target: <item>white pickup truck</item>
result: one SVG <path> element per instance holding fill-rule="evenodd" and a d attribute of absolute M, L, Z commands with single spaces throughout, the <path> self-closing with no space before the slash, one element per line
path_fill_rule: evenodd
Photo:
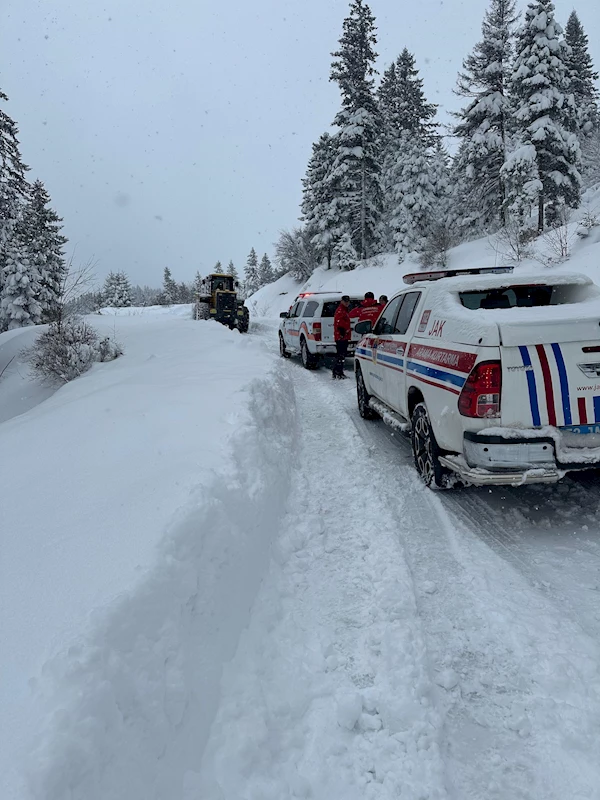
<path fill-rule="evenodd" d="M 600 289 L 587 276 L 572 274 L 515 276 L 511 267 L 413 274 L 403 278 L 410 285 L 391 299 L 371 332 L 370 322 L 359 323 L 356 328 L 363 336 L 356 349 L 355 368 L 359 411 L 364 418 L 380 415 L 389 423 L 410 431 L 416 469 L 428 486 L 548 483 L 559 481 L 567 471 L 600 467 Z"/>
<path fill-rule="evenodd" d="M 334 336 L 334 316 L 342 297 L 343 292 L 305 292 L 298 295 L 289 311 L 280 314 L 281 319 L 278 332 L 280 353 L 282 357 L 288 358 L 299 354 L 303 365 L 306 369 L 317 369 L 325 356 L 335 356 L 336 348 Z M 352 357 L 357 342 L 361 337 L 352 331 L 352 340 L 349 344 L 348 355 Z M 350 296 L 350 310 L 359 306 L 363 298 L 358 296 Z"/>

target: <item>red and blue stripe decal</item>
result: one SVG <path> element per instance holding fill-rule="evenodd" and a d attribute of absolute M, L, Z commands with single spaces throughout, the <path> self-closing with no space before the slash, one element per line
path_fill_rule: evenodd
<path fill-rule="evenodd" d="M 572 420 L 569 387 L 565 364 L 561 349 L 559 344 L 556 343 L 551 345 L 556 360 L 559 376 L 563 411 L 564 417 L 565 425 L 572 425 Z"/>
<path fill-rule="evenodd" d="M 519 349 L 524 366 L 528 368 L 526 373 L 527 377 L 528 389 L 533 424 L 537 427 L 541 427 L 541 420 L 540 416 L 536 382 L 532 364 L 527 346 L 520 346 Z"/>
<path fill-rule="evenodd" d="M 557 342 L 549 345 L 538 344 L 530 348 L 536 353 L 539 370 L 536 377 L 537 364 L 533 363 L 529 346 L 519 346 L 519 350 L 526 372 L 530 407 L 533 425 L 537 427 L 547 424 L 556 427 L 569 427 L 588 424 L 592 415 L 594 423 L 600 423 L 600 396 L 578 396 L 575 414 L 571 405 L 571 392 L 569 386 L 567 371 L 561 347 Z M 541 396 L 545 401 L 545 408 L 542 412 L 540 404 Z M 578 423 L 574 419 L 576 414 L 579 418 Z M 538 385 L 541 371 L 541 386 Z M 556 386 L 556 375 L 558 375 L 558 386 Z M 556 368 L 553 375 L 554 363 Z"/>

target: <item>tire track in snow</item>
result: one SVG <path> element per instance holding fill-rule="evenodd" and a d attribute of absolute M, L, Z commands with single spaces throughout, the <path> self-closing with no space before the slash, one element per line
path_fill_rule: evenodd
<path fill-rule="evenodd" d="M 489 798 L 551 800 L 600 797 L 600 753 L 596 731 L 600 731 L 600 651 L 595 640 L 585 635 L 538 586 L 530 586 L 531 570 L 516 548 L 516 537 L 481 538 L 482 523 L 497 533 L 502 529 L 482 500 L 469 500 L 467 492 L 434 494 L 423 487 L 404 457 L 397 458 L 397 448 L 390 445 L 377 453 L 382 501 L 396 507 L 398 519 L 412 520 L 408 535 L 402 533 L 408 526 L 399 526 L 415 581 L 420 612 L 425 626 L 433 670 L 448 690 L 439 695 L 446 707 L 445 744 L 451 791 L 456 800 Z M 382 424 L 357 421 L 353 398 L 346 391 L 339 398 L 368 443 L 369 427 L 379 439 Z M 461 511 L 458 516 L 448 515 L 448 506 Z"/>
<path fill-rule="evenodd" d="M 446 800 L 444 765 L 438 745 L 442 722 L 435 703 L 435 691 L 429 679 L 429 665 L 412 583 L 398 535 L 398 520 L 380 500 L 375 488 L 379 475 L 364 470 L 365 446 L 340 410 L 339 402 L 319 378 L 299 371 L 294 374 L 302 428 L 303 450 L 295 481 L 295 490 L 282 526 L 270 573 L 254 607 L 250 627 L 241 641 L 224 686 L 224 699 L 205 755 L 196 795 L 204 800 L 259 800 L 306 797 L 328 800 L 384 800 L 401 797 L 425 800 Z"/>

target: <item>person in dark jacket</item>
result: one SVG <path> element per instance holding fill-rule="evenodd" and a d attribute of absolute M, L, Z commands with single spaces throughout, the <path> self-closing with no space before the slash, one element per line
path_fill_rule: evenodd
<path fill-rule="evenodd" d="M 334 316 L 334 337 L 336 344 L 336 349 L 337 353 L 332 372 L 332 378 L 337 379 L 345 379 L 344 369 L 344 365 L 348 350 L 348 345 L 350 341 L 352 326 L 349 311 L 350 297 L 344 294 Z"/>

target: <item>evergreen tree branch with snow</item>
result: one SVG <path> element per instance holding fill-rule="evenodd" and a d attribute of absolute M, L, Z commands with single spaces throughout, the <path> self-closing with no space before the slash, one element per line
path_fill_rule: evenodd
<path fill-rule="evenodd" d="M 508 186 L 506 206 L 524 220 L 531 205 L 537 206 L 537 231 L 544 231 L 549 213 L 550 221 L 558 217 L 562 204 L 574 209 L 579 205 L 581 181 L 579 170 L 581 155 L 577 132 L 577 116 L 568 63 L 570 49 L 562 37 L 562 30 L 554 15 L 554 6 L 551 0 L 533 0 L 527 7 L 524 23 L 518 30 L 510 86 L 516 149 L 507 158 L 502 169 L 502 175 Z"/>
<path fill-rule="evenodd" d="M 463 204 L 467 205 L 465 219 L 457 221 L 470 227 L 474 215 L 477 220 L 477 234 L 496 229 L 505 222 L 506 198 L 505 178 L 502 168 L 507 158 L 511 112 L 508 94 L 508 82 L 510 74 L 512 36 L 517 17 L 515 2 L 511 0 L 492 0 L 482 22 L 482 38 L 463 62 L 463 70 L 458 77 L 457 94 L 470 100 L 457 115 L 458 121 L 453 131 L 461 143 L 458 162 L 460 172 L 459 178 L 463 185 Z"/>
<path fill-rule="evenodd" d="M 252 248 L 248 256 L 245 267 L 244 289 L 246 297 L 250 296 L 258 290 L 261 284 L 260 281 L 258 257 L 254 248 Z"/>
<path fill-rule="evenodd" d="M 339 237 L 347 233 L 362 261 L 379 251 L 380 238 L 379 234 L 382 206 L 379 128 L 380 118 L 374 93 L 375 60 L 377 56 L 374 50 L 376 42 L 375 21 L 368 5 L 361 0 L 352 0 L 348 17 L 344 21 L 340 47 L 333 55 L 330 79 L 339 85 L 343 104 L 334 121 L 337 131 L 335 135 L 335 153 L 330 175 L 332 199 L 329 211 L 331 222 Z"/>
<path fill-rule="evenodd" d="M 58 318 L 62 287 L 67 268 L 64 253 L 67 238 L 62 233 L 62 220 L 49 205 L 50 197 L 41 180 L 36 180 L 32 185 L 28 201 L 25 205 L 19 225 L 21 230 L 25 253 L 31 265 L 36 268 L 39 278 L 40 291 L 37 298 L 42 308 L 42 322 L 53 322 Z"/>
<path fill-rule="evenodd" d="M 42 307 L 38 299 L 41 294 L 40 277 L 36 267 L 30 261 L 26 254 L 26 249 L 20 232 L 16 230 L 12 234 L 5 246 L 4 265 L 2 269 L 2 291 L 0 295 L 0 332 L 26 326 L 40 324 L 42 317 Z"/>

